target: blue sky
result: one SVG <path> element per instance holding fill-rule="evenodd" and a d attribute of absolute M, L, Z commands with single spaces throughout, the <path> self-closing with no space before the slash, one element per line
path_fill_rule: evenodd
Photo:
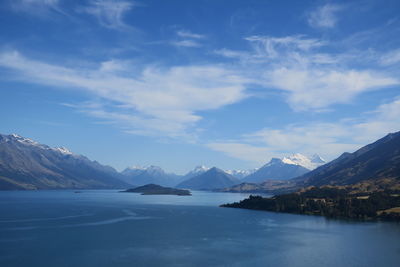
<path fill-rule="evenodd" d="M 258 167 L 273 158 L 298 152 L 308 155 L 316 153 L 330 161 L 345 151 L 352 151 L 389 133 L 400 130 L 400 2 L 396 0 L 328 1 L 239 1 L 208 0 L 200 1 L 44 0 L 3 0 L 0 5 L 0 133 L 17 133 L 52 146 L 66 146 L 72 151 L 120 169 L 133 165 L 158 165 L 169 171 L 183 173 L 200 164 L 228 169 L 244 169 Z"/>

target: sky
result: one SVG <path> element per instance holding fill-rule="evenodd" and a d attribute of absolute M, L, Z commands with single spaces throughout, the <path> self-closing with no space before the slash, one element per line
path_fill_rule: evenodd
<path fill-rule="evenodd" d="M 259 167 L 271 159 L 297 153 L 308 155 L 318 154 L 327 160 L 332 160 L 346 151 L 351 152 L 389 133 L 400 130 L 400 0 L 317 1 L 277 0 L 199 0 L 195 1 L 173 0 L 130 1 L 126 0 L 4 0 L 0 2 L 0 134 L 16 133 L 54 147 L 62 146 L 120 170 L 133 165 L 158 165 L 167 171 L 182 174 L 201 164 L 226 169 L 247 169 Z"/>

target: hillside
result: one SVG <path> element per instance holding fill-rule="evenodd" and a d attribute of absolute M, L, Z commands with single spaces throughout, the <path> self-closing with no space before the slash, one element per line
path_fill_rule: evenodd
<path fill-rule="evenodd" d="M 375 180 L 385 178 L 393 178 L 400 179 L 400 132 L 396 132 L 388 135 L 380 139 L 375 142 L 365 146 L 353 153 L 344 153 L 338 158 L 302 176 L 298 177 L 294 180 L 299 187 L 310 186 L 333 185 L 347 185 L 356 183 L 367 180 Z"/>
<path fill-rule="evenodd" d="M 379 191 L 368 193 L 354 193 L 347 188 L 325 187 L 317 188 L 313 187 L 299 192 L 275 196 L 270 198 L 266 198 L 259 196 L 252 196 L 239 202 L 221 205 L 224 207 L 228 207 L 280 212 L 313 215 L 319 215 L 331 218 L 344 218 L 369 220 L 373 219 L 396 220 L 400 220 L 400 191 Z"/>
<path fill-rule="evenodd" d="M 83 156 L 74 154 L 65 148 L 52 148 L 46 145 L 40 144 L 30 139 L 13 134 L 14 135 L 0 135 L 0 190 L 48 189 L 66 189 L 75 188 L 79 189 L 110 188 L 123 188 L 128 185 L 119 179 L 119 173 L 110 167 L 102 165 Z"/>

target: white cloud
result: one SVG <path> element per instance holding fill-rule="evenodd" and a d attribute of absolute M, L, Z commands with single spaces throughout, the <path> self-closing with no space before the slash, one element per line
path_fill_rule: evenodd
<path fill-rule="evenodd" d="M 59 0 L 13 0 L 11 3 L 11 7 L 16 11 L 24 12 L 28 13 L 32 15 L 41 16 L 46 16 L 50 14 L 51 12 L 55 12 L 60 13 L 65 15 L 65 14 L 61 9 L 59 5 Z"/>
<path fill-rule="evenodd" d="M 238 59 L 243 68 L 251 71 L 255 82 L 267 90 L 278 89 L 284 92 L 288 103 L 295 111 L 318 111 L 325 110 L 334 104 L 343 103 L 349 103 L 359 95 L 366 92 L 391 87 L 400 83 L 399 79 L 391 76 L 386 72 L 375 69 L 363 68 L 359 66 L 356 68 L 350 67 L 356 56 L 355 51 L 349 52 L 345 51 L 335 54 L 319 51 L 329 46 L 328 42 L 312 38 L 307 38 L 302 35 L 281 37 L 255 36 L 246 38 L 252 46 L 252 51 L 234 51 L 226 49 L 217 50 L 216 53 L 227 58 Z"/>
<path fill-rule="evenodd" d="M 386 53 L 380 57 L 380 63 L 383 65 L 392 65 L 398 63 L 400 63 L 400 49 L 397 49 Z"/>
<path fill-rule="evenodd" d="M 253 36 L 245 38 L 245 40 L 250 41 L 253 45 L 255 52 L 260 56 L 264 56 L 274 58 L 278 56 L 279 54 L 277 50 L 282 48 L 285 49 L 305 51 L 309 50 L 313 48 L 319 47 L 324 45 L 324 42 L 317 39 L 312 39 L 306 38 L 302 35 L 295 35 L 293 36 L 280 37 L 260 36 Z"/>
<path fill-rule="evenodd" d="M 112 29 L 124 29 L 131 28 L 122 20 L 125 13 L 132 9 L 135 4 L 134 2 L 130 1 L 106 0 L 93 0 L 89 6 L 79 8 L 77 11 L 87 13 L 96 17 L 100 24 L 104 27 Z"/>
<path fill-rule="evenodd" d="M 326 4 L 326 5 L 319 7 L 308 14 L 308 18 L 307 19 L 310 26 L 317 28 L 332 28 L 336 26 L 338 19 L 336 15 L 336 13 L 342 9 L 342 7 L 337 5 L 331 4 Z"/>
<path fill-rule="evenodd" d="M 178 32 L 177 30 L 177 35 L 183 38 L 201 39 L 204 39 L 205 37 L 204 35 L 193 33 L 189 31 L 183 30 L 179 30 Z"/>
<path fill-rule="evenodd" d="M 302 110 L 313 109 L 317 110 L 338 103 L 346 103 L 353 99 L 356 95 L 371 90 L 395 85 L 400 82 L 395 79 L 373 71 L 341 70 L 334 70 L 315 67 L 299 68 L 293 68 L 291 69 L 284 67 L 265 72 L 266 82 L 270 86 L 290 92 L 288 101 L 295 110 Z"/>
<path fill-rule="evenodd" d="M 178 41 L 172 41 L 171 44 L 175 46 L 182 47 L 198 47 L 202 46 L 201 44 L 195 41 L 191 40 L 182 40 Z"/>
<path fill-rule="evenodd" d="M 147 67 L 138 73 L 129 73 L 128 66 L 118 65 L 118 61 L 101 63 L 99 68 L 93 69 L 78 68 L 74 69 L 33 60 L 23 57 L 17 52 L 5 52 L 0 54 L 0 66 L 16 71 L 15 77 L 30 83 L 36 83 L 68 88 L 83 89 L 108 102 L 108 108 L 100 105 L 84 106 L 81 110 L 93 116 L 105 118 L 127 126 L 128 130 L 137 133 L 151 133 L 157 135 L 175 137 L 187 135 L 191 131 L 191 127 L 202 118 L 196 112 L 206 110 L 216 109 L 239 101 L 246 97 L 245 90 L 245 85 L 248 81 L 223 66 L 182 66 L 166 68 Z"/>
<path fill-rule="evenodd" d="M 200 39 L 204 39 L 205 37 L 206 36 L 202 35 L 190 32 L 191 31 L 182 30 L 180 30 L 175 33 L 182 39 L 180 40 L 171 41 L 170 44 L 174 46 L 181 47 L 190 47 L 194 48 L 195 47 L 199 47 L 203 45 L 199 42 Z"/>
<path fill-rule="evenodd" d="M 232 142 L 212 142 L 206 146 L 217 151 L 223 152 L 232 157 L 257 163 L 266 162 L 273 156 L 280 156 L 298 152 L 310 155 L 316 153 L 329 160 L 336 158 L 345 151 L 352 152 L 363 146 L 376 140 L 391 132 L 395 132 L 400 130 L 400 98 L 391 102 L 381 105 L 373 112 L 364 115 L 364 119 L 356 118 L 348 118 L 335 122 L 330 123 L 320 122 L 311 122 L 302 126 L 293 124 L 279 129 L 265 128 L 261 130 L 245 135 L 239 140 Z"/>

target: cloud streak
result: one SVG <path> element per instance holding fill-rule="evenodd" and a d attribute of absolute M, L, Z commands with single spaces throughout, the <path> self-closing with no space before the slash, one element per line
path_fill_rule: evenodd
<path fill-rule="evenodd" d="M 64 13 L 60 7 L 60 1 L 58 0 L 14 0 L 11 2 L 11 6 L 13 10 L 19 12 L 24 12 L 33 15 L 41 17 L 45 17 L 53 12 L 58 13 L 65 15 L 67 14 L 65 13 Z"/>
<path fill-rule="evenodd" d="M 181 40 L 179 41 L 172 41 L 171 44 L 178 47 L 198 47 L 202 46 L 201 44 L 195 41 L 191 40 Z"/>
<path fill-rule="evenodd" d="M 369 91 L 391 87 L 400 84 L 399 80 L 378 69 L 371 69 L 353 68 L 349 66 L 354 58 L 354 54 L 344 52 L 340 54 L 321 53 L 319 49 L 326 48 L 330 44 L 324 41 L 299 35 L 282 37 L 254 36 L 246 38 L 252 47 L 252 51 L 235 51 L 224 49 L 215 52 L 220 55 L 232 59 L 237 59 L 246 68 L 252 70 L 254 80 L 267 90 L 277 89 L 286 93 L 286 102 L 296 111 L 321 111 L 335 104 L 351 102 L 356 96 Z"/>
<path fill-rule="evenodd" d="M 76 68 L 74 69 L 29 59 L 14 51 L 0 53 L 0 66 L 14 71 L 19 80 L 41 84 L 87 91 L 107 102 L 107 105 L 98 104 L 76 106 L 80 110 L 92 116 L 108 120 L 123 126 L 129 132 L 148 135 L 176 137 L 189 136 L 192 129 L 190 128 L 203 118 L 195 113 L 199 111 L 216 109 L 239 101 L 247 97 L 245 90 L 245 84 L 249 81 L 237 75 L 232 71 L 221 66 L 181 66 L 165 68 L 159 68 L 152 66 L 144 67 L 139 73 L 130 73 L 130 67 L 114 61 L 101 64 L 95 69 Z"/>
<path fill-rule="evenodd" d="M 189 31 L 184 30 L 180 30 L 176 32 L 179 37 L 185 38 L 200 39 L 204 39 L 205 37 L 205 35 L 204 35 L 193 33 Z"/>
<path fill-rule="evenodd" d="M 131 1 L 103 0 L 92 0 L 89 6 L 79 8 L 78 11 L 84 13 L 90 14 L 96 18 L 101 26 L 111 29 L 115 29 L 120 30 L 132 28 L 126 24 L 123 20 L 124 15 L 135 6 L 135 3 Z"/>

